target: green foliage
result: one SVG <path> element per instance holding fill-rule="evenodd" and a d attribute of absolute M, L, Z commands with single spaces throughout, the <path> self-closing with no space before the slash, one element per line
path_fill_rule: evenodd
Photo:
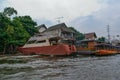
<path fill-rule="evenodd" d="M 27 41 L 30 36 L 35 35 L 33 34 L 38 32 L 36 27 L 35 26 L 37 25 L 36 22 L 34 22 L 30 16 L 16 16 L 12 17 L 12 20 L 10 17 L 15 14 L 17 14 L 17 12 L 14 8 L 8 7 L 4 9 L 4 12 L 0 12 L 0 52 L 7 53 L 11 53 L 15 52 L 18 46 L 20 46 L 24 45 L 26 41 Z"/>
<path fill-rule="evenodd" d="M 23 24 L 19 21 L 15 19 L 13 20 L 13 24 L 15 32 L 14 36 L 14 40 L 11 41 L 13 42 L 17 45 L 23 45 L 30 36 L 29 34 L 22 25 Z"/>
<path fill-rule="evenodd" d="M 13 18 L 17 20 L 20 22 L 21 22 L 21 23 L 24 27 L 25 29 L 31 36 L 35 34 L 33 33 L 38 33 L 38 29 L 35 27 L 37 24 L 38 23 L 34 22 L 30 16 L 21 16 Z"/>
<path fill-rule="evenodd" d="M 78 31 L 73 27 L 68 27 L 75 32 L 76 41 L 77 40 L 83 40 L 84 38 L 84 34 L 83 34 Z"/>
<path fill-rule="evenodd" d="M 99 37 L 98 40 L 100 42 L 105 42 L 106 38 L 104 37 Z"/>
<path fill-rule="evenodd" d="M 11 16 L 15 14 L 17 15 L 17 12 L 14 8 L 10 7 L 6 7 L 4 10 L 3 14 L 7 16 Z"/>

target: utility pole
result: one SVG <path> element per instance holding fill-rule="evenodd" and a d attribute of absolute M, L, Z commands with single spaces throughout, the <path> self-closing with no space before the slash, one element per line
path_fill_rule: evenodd
<path fill-rule="evenodd" d="M 107 25 L 107 29 L 108 37 L 108 41 L 110 44 L 111 39 L 110 41 L 110 29 L 109 25 Z"/>
<path fill-rule="evenodd" d="M 59 25 L 61 23 L 61 19 L 65 18 L 63 17 L 57 17 L 56 20 L 58 23 Z"/>

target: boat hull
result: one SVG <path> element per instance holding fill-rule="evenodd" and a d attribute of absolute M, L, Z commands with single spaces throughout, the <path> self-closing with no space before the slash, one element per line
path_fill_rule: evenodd
<path fill-rule="evenodd" d="M 95 51 L 86 51 L 88 50 L 84 51 L 80 50 L 82 51 L 77 51 L 78 55 L 94 55 L 95 53 Z"/>
<path fill-rule="evenodd" d="M 49 46 L 35 47 L 29 47 L 23 48 L 25 47 L 20 47 L 18 50 L 22 53 L 26 55 L 34 54 L 47 55 L 70 55 L 75 52 L 76 52 L 76 49 L 74 45 L 71 45 L 62 44 L 58 45 Z"/>
<path fill-rule="evenodd" d="M 95 52 L 94 48 L 87 48 L 81 47 L 77 47 L 76 46 L 78 55 L 94 55 L 96 51 Z"/>
<path fill-rule="evenodd" d="M 108 50 L 97 50 L 96 55 L 110 55 L 118 53 L 116 51 Z"/>

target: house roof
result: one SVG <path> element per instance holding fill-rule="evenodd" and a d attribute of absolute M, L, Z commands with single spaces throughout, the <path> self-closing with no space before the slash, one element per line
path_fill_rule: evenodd
<path fill-rule="evenodd" d="M 88 33 L 84 34 L 86 39 L 94 37 L 97 38 L 96 33 L 94 32 L 90 32 L 92 33 Z"/>
<path fill-rule="evenodd" d="M 43 27 L 46 29 L 47 29 L 46 25 L 44 24 L 42 24 L 38 26 L 38 30 L 39 29 Z"/>
<path fill-rule="evenodd" d="M 70 32 L 74 33 L 74 31 L 68 28 L 65 23 L 62 23 L 55 25 L 48 28 L 46 31 L 49 31 L 57 29 L 61 29 L 61 30 L 66 32 Z"/>

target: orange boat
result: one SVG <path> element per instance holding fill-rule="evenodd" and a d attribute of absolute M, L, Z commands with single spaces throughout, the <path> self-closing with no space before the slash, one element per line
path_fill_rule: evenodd
<path fill-rule="evenodd" d="M 96 55 L 108 55 L 117 54 L 118 52 L 118 51 L 117 47 L 110 44 L 109 44 L 101 43 L 103 44 L 99 44 L 95 46 L 96 48 Z"/>
<path fill-rule="evenodd" d="M 41 41 L 40 38 L 37 42 L 37 40 L 30 40 L 22 47 L 21 47 L 18 49 L 21 53 L 26 54 L 35 54 L 50 55 L 70 55 L 75 52 L 76 52 L 76 49 L 74 45 L 65 43 L 61 43 L 64 41 L 60 42 L 59 43 L 59 38 L 55 37 L 57 38 L 47 38 L 43 39 L 43 37 Z"/>
<path fill-rule="evenodd" d="M 31 37 L 26 44 L 22 47 L 21 47 L 18 49 L 21 53 L 29 55 L 30 54 L 34 54 L 49 55 L 70 55 L 75 54 L 76 50 L 75 45 L 74 47 L 74 42 L 75 40 L 73 34 L 74 36 L 74 32 L 67 28 L 65 24 L 63 23 L 56 25 L 51 27 L 44 31 L 39 34 L 37 34 Z"/>
<path fill-rule="evenodd" d="M 82 55 L 80 54 L 85 55 L 91 55 L 95 54 L 96 50 L 95 52 L 95 46 L 97 43 L 97 41 L 95 40 L 80 40 L 82 41 L 77 41 L 76 43 L 76 47 L 78 54 Z"/>

